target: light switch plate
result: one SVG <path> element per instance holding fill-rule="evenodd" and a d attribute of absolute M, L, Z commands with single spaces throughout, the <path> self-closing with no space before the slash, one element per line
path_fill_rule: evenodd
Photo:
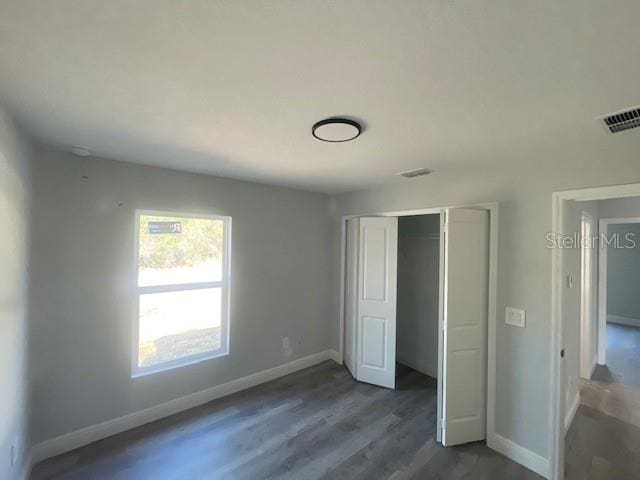
<path fill-rule="evenodd" d="M 519 309 L 511 307 L 506 307 L 505 312 L 505 323 L 514 326 L 525 328 L 526 318 L 526 314 L 524 309 Z"/>

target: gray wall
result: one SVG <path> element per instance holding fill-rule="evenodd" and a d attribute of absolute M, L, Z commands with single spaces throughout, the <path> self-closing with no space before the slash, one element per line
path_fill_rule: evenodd
<path fill-rule="evenodd" d="M 625 241 L 626 235 L 630 233 L 636 248 L 608 248 L 607 253 L 607 315 L 612 315 L 640 320 L 640 224 L 612 224 L 608 226 L 608 235 L 618 234 L 622 245 L 632 246 Z M 640 216 L 640 210 L 637 215 Z"/>
<path fill-rule="evenodd" d="M 439 241 L 429 236 L 440 232 L 439 215 L 416 216 L 400 217 L 398 225 L 397 331 L 396 357 L 398 361 L 437 379 L 438 343 L 439 283 Z"/>
<path fill-rule="evenodd" d="M 549 456 L 550 418 L 551 260 L 553 251 L 547 247 L 546 235 L 552 229 L 552 192 L 562 190 L 640 181 L 640 171 L 637 167 L 637 137 L 621 135 L 607 136 L 594 129 L 592 142 L 578 144 L 561 135 L 548 139 L 548 144 L 535 149 L 524 148 L 519 158 L 513 158 L 511 167 L 485 164 L 481 167 L 451 168 L 412 180 L 394 179 L 389 184 L 339 196 L 336 200 L 336 228 L 339 233 L 339 218 L 343 215 L 372 213 L 499 201 L 498 312 L 496 365 L 496 433 L 544 457 Z M 527 325 L 525 329 L 504 325 L 504 310 L 506 306 L 521 307 L 527 311 Z M 338 305 L 339 291 L 336 287 L 333 300 L 334 306 Z M 336 319 L 335 330 L 337 339 L 338 325 Z M 334 262 L 339 266 L 339 256 Z"/>
<path fill-rule="evenodd" d="M 640 217 L 640 197 L 628 197 L 626 198 L 612 199 L 599 201 L 598 204 L 600 218 L 615 218 L 636 217 Z"/>
<path fill-rule="evenodd" d="M 324 195 L 99 159 L 77 157 L 47 149 L 38 150 L 34 174 L 32 321 L 33 440 L 39 442 L 74 430 L 114 418 L 330 348 L 330 316 L 329 305 L 332 259 L 330 200 Z M 134 259 L 134 209 L 230 214 L 233 221 L 230 355 L 224 357 L 136 379 L 130 377 Z M 285 358 L 282 348 L 283 336 L 290 336 L 294 355 Z"/>
<path fill-rule="evenodd" d="M 640 243 L 635 250 L 616 250 L 609 247 L 607 256 L 608 264 L 608 289 L 607 314 L 640 319 L 640 303 L 637 299 L 639 273 L 638 256 L 640 249 Z M 630 197 L 626 198 L 605 200 L 599 202 L 599 208 L 600 218 L 619 218 L 640 217 L 640 197 Z M 613 232 L 620 228 L 628 230 L 628 228 L 609 225 L 609 233 Z M 638 224 L 629 224 L 634 226 L 629 228 L 636 229 Z M 614 266 L 612 269 L 612 257 Z M 636 237 L 637 241 L 640 237 Z"/>
<path fill-rule="evenodd" d="M 2 230 L 0 237 L 0 263 L 2 270 L 0 277 L 0 479 L 17 478 L 26 461 L 28 412 L 27 358 L 28 312 L 27 304 L 28 282 L 28 253 L 31 187 L 29 158 L 30 150 L 26 139 L 22 138 L 7 115 L 0 108 L 0 223 Z M 11 467 L 11 445 L 17 449 L 16 463 Z"/>

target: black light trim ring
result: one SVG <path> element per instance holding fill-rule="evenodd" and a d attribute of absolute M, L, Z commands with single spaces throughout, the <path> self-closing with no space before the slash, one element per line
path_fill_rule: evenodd
<path fill-rule="evenodd" d="M 317 122 L 313 125 L 312 130 L 312 135 L 317 139 L 321 141 L 333 143 L 340 143 L 349 141 L 353 140 L 359 136 L 362 132 L 362 126 L 357 122 L 353 120 L 345 118 L 337 117 L 332 117 Z M 342 140 L 328 140 L 320 137 L 316 135 L 316 131 L 318 128 L 329 124 L 346 124 L 354 127 L 357 129 L 357 133 L 352 137 Z"/>

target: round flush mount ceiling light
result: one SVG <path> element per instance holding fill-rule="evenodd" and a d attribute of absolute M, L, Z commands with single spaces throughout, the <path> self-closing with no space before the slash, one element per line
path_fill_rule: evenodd
<path fill-rule="evenodd" d="M 90 151 L 87 147 L 79 146 L 72 146 L 71 149 L 71 153 L 72 153 L 79 156 L 88 156 L 92 153 Z"/>
<path fill-rule="evenodd" d="M 319 121 L 312 126 L 312 133 L 315 138 L 322 141 L 331 142 L 344 142 L 352 140 L 358 137 L 362 131 L 362 126 L 356 121 L 344 118 L 333 117 Z"/>

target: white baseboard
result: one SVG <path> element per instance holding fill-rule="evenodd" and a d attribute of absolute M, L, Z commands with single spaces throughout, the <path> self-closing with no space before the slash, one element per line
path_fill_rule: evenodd
<path fill-rule="evenodd" d="M 330 359 L 341 365 L 343 364 L 343 360 L 340 356 L 340 354 L 338 351 L 334 350 L 328 350 L 330 357 Z"/>
<path fill-rule="evenodd" d="M 579 392 L 577 392 L 567 411 L 565 417 L 564 426 L 565 436 L 569 429 L 574 419 L 578 409 L 580 405 L 580 396 Z"/>
<path fill-rule="evenodd" d="M 32 465 L 46 459 L 75 449 L 88 444 L 160 419 L 257 385 L 261 384 L 328 360 L 338 358 L 340 354 L 333 350 L 326 350 L 290 362 L 182 397 L 136 412 L 62 435 L 37 444 L 32 447 L 30 456 Z"/>
<path fill-rule="evenodd" d="M 634 327 L 640 327 L 640 319 L 633 318 L 615 315 L 607 315 L 607 323 L 612 323 L 624 325 Z"/>
<path fill-rule="evenodd" d="M 550 478 L 550 467 L 549 460 L 496 433 L 487 438 L 487 445 L 505 456 L 531 470 L 546 478 Z"/>

